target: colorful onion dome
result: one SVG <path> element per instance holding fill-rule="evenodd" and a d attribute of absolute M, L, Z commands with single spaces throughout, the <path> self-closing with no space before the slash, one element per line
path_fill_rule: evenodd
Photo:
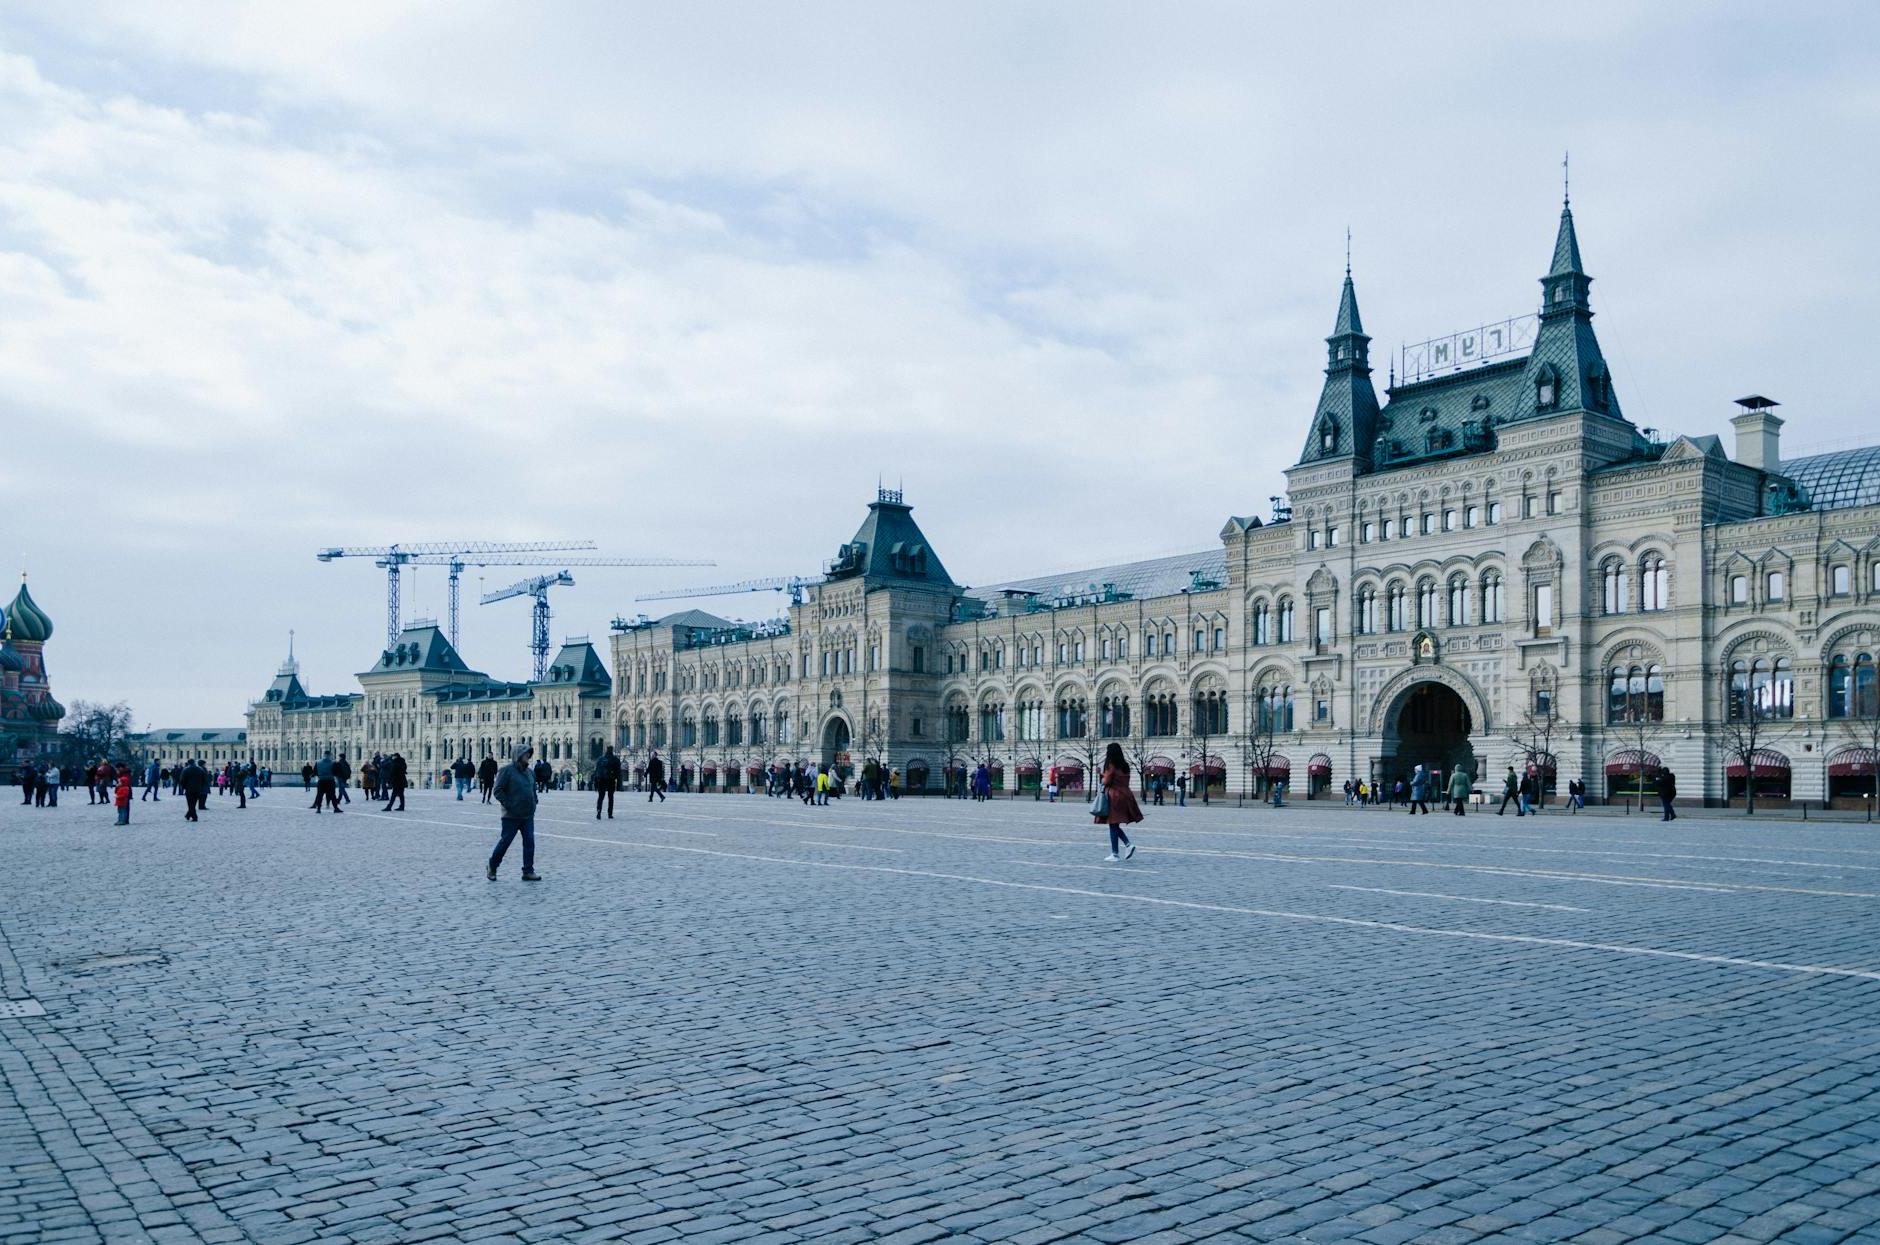
<path fill-rule="evenodd" d="M 53 630 L 52 620 L 37 605 L 31 598 L 23 578 L 17 596 L 6 608 L 4 616 L 14 641 L 43 643 L 51 637 Z"/>
<path fill-rule="evenodd" d="M 9 641 L 0 641 L 0 673 L 22 673 L 25 668 L 25 660 Z"/>
<path fill-rule="evenodd" d="M 32 705 L 29 710 L 30 716 L 37 720 L 47 722 L 61 720 L 66 714 L 66 708 L 52 697 L 48 696 L 42 700 Z"/>

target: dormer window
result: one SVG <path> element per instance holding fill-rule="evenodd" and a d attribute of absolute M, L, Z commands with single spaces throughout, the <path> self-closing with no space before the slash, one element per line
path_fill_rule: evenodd
<path fill-rule="evenodd" d="M 1550 410 L 1558 405 L 1559 384 L 1558 373 L 1549 365 L 1541 371 L 1536 382 L 1536 408 L 1540 410 Z"/>
<path fill-rule="evenodd" d="M 1322 453 L 1327 454 L 1335 452 L 1338 440 L 1338 426 L 1335 420 L 1328 417 L 1322 421 L 1320 432 L 1320 447 Z"/>

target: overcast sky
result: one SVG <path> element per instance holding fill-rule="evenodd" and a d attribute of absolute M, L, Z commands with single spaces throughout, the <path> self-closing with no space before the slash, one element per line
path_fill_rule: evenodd
<path fill-rule="evenodd" d="M 1880 9 L 1849 4 L 1344 5 L 371 3 L 58 2 L 8 6 L 0 29 L 0 531 L 58 628 L 47 657 L 60 699 L 128 699 L 140 725 L 232 726 L 271 677 L 295 628 L 304 680 L 316 691 L 348 691 L 383 646 L 383 575 L 364 562 L 316 563 L 322 545 L 451 539 L 593 538 L 612 554 L 715 557 L 712 570 L 583 572 L 555 599 L 557 632 L 594 634 L 650 589 L 817 570 L 862 519 L 879 477 L 898 482 L 953 576 L 968 584 L 1210 546 L 1228 514 L 1266 514 L 1313 410 L 1351 227 L 1357 284 L 1378 367 L 1403 343 L 1534 310 L 1556 225 L 1564 149 L 1601 338 L 1628 416 L 1668 431 L 1726 433 L 1732 398 L 1759 391 L 1784 402 L 1785 448 L 1873 438 Z M 465 607 L 465 657 L 499 677 L 527 677 L 527 602 Z M 406 586 L 407 614 L 441 614 L 444 580 L 428 570 Z M 736 617 L 774 613 L 775 597 L 710 602 Z"/>

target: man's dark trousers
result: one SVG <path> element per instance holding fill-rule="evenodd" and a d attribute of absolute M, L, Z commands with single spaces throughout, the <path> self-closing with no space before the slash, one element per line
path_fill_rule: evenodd
<path fill-rule="evenodd" d="M 616 789 L 616 784 L 609 782 L 603 782 L 597 786 L 597 794 L 596 813 L 598 818 L 602 811 L 602 807 L 604 802 L 606 815 L 610 820 L 614 814 L 613 806 Z"/>
<path fill-rule="evenodd" d="M 501 835 L 489 861 L 489 868 L 493 871 L 497 869 L 515 837 L 520 834 L 523 846 L 523 873 L 534 873 L 534 858 L 535 844 L 532 817 L 518 818 L 504 816 L 500 819 Z"/>

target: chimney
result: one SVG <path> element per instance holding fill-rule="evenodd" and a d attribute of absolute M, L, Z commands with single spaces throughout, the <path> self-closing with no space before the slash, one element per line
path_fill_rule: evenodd
<path fill-rule="evenodd" d="M 1752 395 L 1735 400 L 1744 412 L 1731 420 L 1736 433 L 1736 462 L 1767 472 L 1777 472 L 1780 463 L 1779 434 L 1784 421 L 1772 412 L 1779 403 L 1760 395 Z"/>

